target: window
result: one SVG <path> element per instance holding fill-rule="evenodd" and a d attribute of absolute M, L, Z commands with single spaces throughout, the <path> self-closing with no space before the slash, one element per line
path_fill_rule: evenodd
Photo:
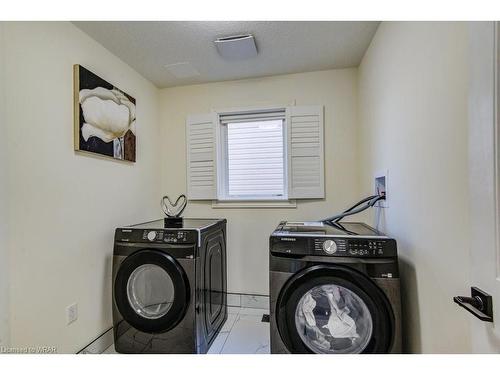
<path fill-rule="evenodd" d="M 220 115 L 220 130 L 222 147 L 220 152 L 221 178 L 218 193 L 218 200 L 287 200 L 287 194 L 285 177 L 286 173 L 284 126 L 285 112 L 281 111 L 273 114 L 265 113 L 257 113 L 227 116 Z"/>
<path fill-rule="evenodd" d="M 188 117 L 186 124 L 187 156 L 187 192 L 189 200 L 209 200 L 247 202 L 264 201 L 280 201 L 285 202 L 289 199 L 311 199 L 324 198 L 323 125 L 323 108 L 319 106 L 295 106 L 283 108 L 256 110 L 235 110 L 215 112 L 203 115 L 192 115 Z"/>

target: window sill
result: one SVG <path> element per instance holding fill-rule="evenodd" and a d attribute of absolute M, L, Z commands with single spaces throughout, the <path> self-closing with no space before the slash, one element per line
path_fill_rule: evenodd
<path fill-rule="evenodd" d="M 296 200 L 288 200 L 278 201 L 280 200 L 272 201 L 260 201 L 256 200 L 254 201 L 248 200 L 244 201 L 230 200 L 225 201 L 217 200 L 212 200 L 212 208 L 297 208 Z"/>

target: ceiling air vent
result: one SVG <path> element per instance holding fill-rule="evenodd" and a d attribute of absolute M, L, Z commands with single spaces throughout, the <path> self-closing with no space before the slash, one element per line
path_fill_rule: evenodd
<path fill-rule="evenodd" d="M 200 75 L 200 73 L 188 62 L 179 62 L 181 63 L 177 63 L 165 65 L 165 67 L 169 72 L 171 74 L 175 77 L 179 79 L 182 79 L 195 77 Z"/>
<path fill-rule="evenodd" d="M 250 34 L 245 35 L 241 35 L 219 38 L 214 41 L 219 54 L 225 59 L 238 60 L 250 58 L 257 56 L 257 50 L 254 37 Z"/>

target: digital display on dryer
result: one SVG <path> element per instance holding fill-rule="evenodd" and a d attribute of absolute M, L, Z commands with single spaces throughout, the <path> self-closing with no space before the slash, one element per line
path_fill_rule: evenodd
<path fill-rule="evenodd" d="M 381 241 L 369 239 L 364 239 L 354 240 L 348 240 L 348 251 L 350 255 L 369 256 L 384 256 L 384 241 Z"/>
<path fill-rule="evenodd" d="M 166 231 L 164 238 L 164 242 L 169 243 L 183 243 L 187 241 L 188 239 L 188 232 L 182 231 L 171 231 L 173 232 L 168 231 L 167 233 Z"/>

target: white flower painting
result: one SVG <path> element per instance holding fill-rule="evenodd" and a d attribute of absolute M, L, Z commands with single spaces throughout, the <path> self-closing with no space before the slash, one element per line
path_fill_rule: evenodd
<path fill-rule="evenodd" d="M 136 103 L 135 99 L 88 70 L 76 64 L 74 70 L 75 78 L 75 150 L 89 152 L 134 162 L 136 154 Z"/>

